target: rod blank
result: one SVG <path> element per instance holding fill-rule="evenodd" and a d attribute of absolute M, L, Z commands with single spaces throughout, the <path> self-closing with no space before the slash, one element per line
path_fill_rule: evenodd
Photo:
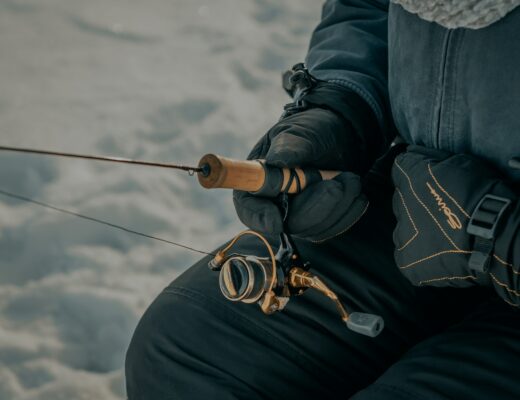
<path fill-rule="evenodd" d="M 119 157 L 107 156 L 92 155 L 73 153 L 27 148 L 14 147 L 8 146 L 0 146 L 0 151 L 5 151 L 53 156 L 71 158 L 120 163 L 157 167 L 164 168 L 176 169 L 191 172 L 201 172 L 200 168 L 183 165 L 170 163 L 146 161 L 142 160 L 137 160 Z"/>

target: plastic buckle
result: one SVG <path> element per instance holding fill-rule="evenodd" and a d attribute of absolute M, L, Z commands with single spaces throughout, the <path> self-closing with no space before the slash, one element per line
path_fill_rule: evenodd
<path fill-rule="evenodd" d="M 285 71 L 282 75 L 282 85 L 285 90 L 292 98 L 296 100 L 301 98 L 310 90 L 314 87 L 316 83 L 316 79 L 311 75 L 303 63 L 299 63 L 294 65 L 291 70 Z"/>
<path fill-rule="evenodd" d="M 511 203 L 510 199 L 500 197 L 488 194 L 480 200 L 472 214 L 466 230 L 468 234 L 476 236 L 473 251 L 470 257 L 469 264 L 470 269 L 480 272 L 486 272 L 488 267 L 491 256 L 494 248 L 495 234 L 502 216 Z"/>
<path fill-rule="evenodd" d="M 494 239 L 496 230 L 503 214 L 511 203 L 511 200 L 506 198 L 495 196 L 487 193 L 478 203 L 470 219 L 467 229 L 467 233 L 473 235 L 481 237 L 485 239 Z"/>

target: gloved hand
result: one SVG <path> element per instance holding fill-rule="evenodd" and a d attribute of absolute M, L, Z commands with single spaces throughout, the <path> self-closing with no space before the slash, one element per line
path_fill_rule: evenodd
<path fill-rule="evenodd" d="M 404 275 L 415 285 L 467 287 L 473 285 L 485 285 L 494 284 L 499 294 L 508 301 L 513 302 L 512 284 L 507 282 L 507 263 L 514 271 L 510 257 L 515 254 L 510 250 L 516 246 L 516 258 L 520 256 L 518 242 L 514 242 L 518 226 L 518 210 L 514 212 L 516 205 L 505 206 L 509 200 L 516 201 L 516 193 L 504 183 L 500 174 L 478 158 L 467 155 L 455 155 L 418 146 L 409 146 L 408 151 L 396 157 L 392 171 L 395 188 L 393 207 L 397 220 L 397 225 L 394 231 L 395 257 L 398 266 Z M 487 195 L 499 196 L 502 200 L 488 196 L 480 207 L 479 203 Z M 481 234 L 495 236 L 485 240 Z M 470 219 L 475 211 L 475 219 L 470 225 Z M 491 234 L 493 225 L 497 229 Z M 505 278 L 498 277 L 505 272 Z M 511 217 L 516 213 L 516 220 Z M 515 278 L 512 283 L 519 281 Z"/>
<path fill-rule="evenodd" d="M 360 113 L 365 113 L 367 119 L 371 118 L 371 111 L 357 95 L 337 85 L 320 82 L 304 99 L 306 108 L 284 118 L 274 125 L 260 140 L 249 154 L 248 159 L 265 159 L 266 163 L 279 167 L 304 167 L 308 166 L 322 169 L 348 171 L 342 173 L 332 180 L 319 182 L 309 186 L 300 194 L 291 196 L 286 223 L 286 230 L 292 235 L 314 241 L 322 241 L 340 234 L 345 231 L 359 219 L 367 208 L 368 204 L 366 197 L 361 193 L 361 185 L 358 173 L 364 172 L 369 164 L 364 148 L 366 144 L 358 130 L 364 122 L 356 121 L 357 127 L 338 110 L 342 109 L 349 113 L 354 104 L 359 104 L 358 109 Z M 275 200 L 261 197 L 246 192 L 234 191 L 233 196 L 236 211 L 242 222 L 252 229 L 269 234 L 279 234 L 283 228 L 283 219 L 280 208 Z M 329 108 L 327 101 L 334 105 Z"/>

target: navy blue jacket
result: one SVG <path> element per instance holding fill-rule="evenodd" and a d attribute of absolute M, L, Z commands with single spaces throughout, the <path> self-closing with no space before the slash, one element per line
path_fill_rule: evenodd
<path fill-rule="evenodd" d="M 490 161 L 516 181 L 520 181 L 520 171 L 513 171 L 506 165 L 509 159 L 520 154 L 520 7 L 488 27 L 476 30 L 462 28 L 449 30 L 435 23 L 428 22 L 385 0 L 329 0 L 324 4 L 322 21 L 313 34 L 306 62 L 311 73 L 319 79 L 337 83 L 357 93 L 370 106 L 379 125 L 381 142 L 389 142 L 395 125 L 399 134 L 408 142 L 458 153 L 470 153 Z"/>
<path fill-rule="evenodd" d="M 520 172 L 506 166 L 509 159 L 520 154 L 520 6 L 489 27 L 476 30 L 462 28 L 449 30 L 435 23 L 428 22 L 396 5 L 383 0 L 328 0 L 324 5 L 322 21 L 314 32 L 306 62 L 311 73 L 318 78 L 344 86 L 366 101 L 369 107 L 363 110 L 348 109 L 346 113 L 349 118 L 372 111 L 372 118 L 378 121 L 369 132 L 361 132 L 372 146 L 385 147 L 393 137 L 395 129 L 407 142 L 457 153 L 469 153 L 488 160 L 516 182 L 520 184 Z M 507 254 L 509 261 L 497 268 L 493 284 L 509 298 L 508 303 L 520 306 L 520 206 L 517 201 L 513 213 L 509 218 L 508 229 L 504 234 L 502 254 Z"/>

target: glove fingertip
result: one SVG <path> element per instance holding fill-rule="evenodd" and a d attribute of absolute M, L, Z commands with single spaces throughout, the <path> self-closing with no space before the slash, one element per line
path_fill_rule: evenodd
<path fill-rule="evenodd" d="M 254 196 L 246 192 L 241 192 L 235 191 L 233 197 L 234 206 L 240 221 L 250 229 L 268 234 L 277 234 L 282 232 L 283 228 L 282 216 L 278 207 L 269 200 Z"/>
<path fill-rule="evenodd" d="M 347 172 L 342 172 L 331 180 L 337 182 L 343 186 L 344 190 L 347 190 L 352 193 L 357 193 L 361 192 L 362 185 L 360 177 L 356 174 L 346 171 Z"/>

